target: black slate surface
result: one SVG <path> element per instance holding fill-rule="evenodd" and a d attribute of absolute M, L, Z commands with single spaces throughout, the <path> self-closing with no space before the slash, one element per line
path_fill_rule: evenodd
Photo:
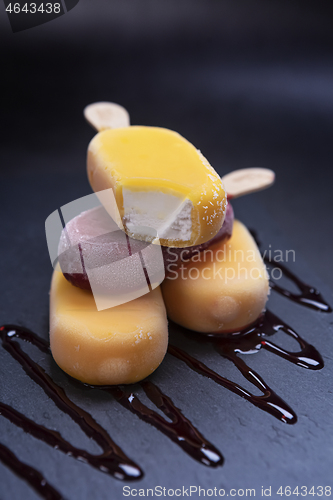
<path fill-rule="evenodd" d="M 250 7 L 244 2 L 161 2 L 158 8 L 144 1 L 139 10 L 133 3 L 101 2 L 100 12 L 93 10 L 90 2 L 82 2 L 62 18 L 29 31 L 13 35 L 5 18 L 1 18 L 2 61 L 1 142 L 1 289 L 0 322 L 27 326 L 46 339 L 48 335 L 48 294 L 51 269 L 45 240 L 44 221 L 49 214 L 63 204 L 90 193 L 85 173 L 85 151 L 93 132 L 82 120 L 82 108 L 89 102 L 106 99 L 121 103 L 129 109 L 133 122 L 174 128 L 198 146 L 221 174 L 236 168 L 264 165 L 277 171 L 277 182 L 272 189 L 234 201 L 235 215 L 256 231 L 266 247 L 296 250 L 296 261 L 291 268 L 303 279 L 317 287 L 332 306 L 333 281 L 331 260 L 333 241 L 332 223 L 332 151 L 331 140 L 333 99 L 332 36 L 328 21 L 332 12 L 321 4 L 277 2 L 255 2 Z M 261 487 L 272 487 L 272 498 L 281 498 L 274 493 L 279 486 L 332 486 L 332 315 L 315 312 L 288 301 L 272 292 L 268 307 L 284 319 L 323 354 L 326 368 L 318 372 L 308 371 L 264 351 L 245 359 L 299 415 L 297 425 L 287 426 L 242 399 L 195 373 L 169 355 L 151 378 L 224 455 L 225 465 L 213 470 L 194 461 L 158 431 L 131 414 L 99 390 L 83 391 L 60 371 L 51 359 L 28 346 L 24 348 L 61 384 L 76 403 L 91 412 L 129 456 L 143 468 L 146 477 L 131 488 L 163 487 L 172 488 L 194 485 L 209 488 L 256 488 L 256 496 L 261 496 Z M 38 469 L 68 500 L 121 498 L 124 484 L 40 442 L 0 417 L 1 439 L 23 461 Z M 7 353 L 0 349 L 0 399 L 43 424 L 57 430 L 74 443 L 98 454 L 98 447 L 85 436 L 68 416 L 62 414 Z M 0 463 L 0 499 L 37 499 L 37 493 Z M 193 342 L 190 350 L 211 367 L 235 381 L 243 380 L 230 363 Z M 171 329 L 172 339 L 182 345 L 184 339 Z M 285 342 L 281 333 L 273 340 Z"/>

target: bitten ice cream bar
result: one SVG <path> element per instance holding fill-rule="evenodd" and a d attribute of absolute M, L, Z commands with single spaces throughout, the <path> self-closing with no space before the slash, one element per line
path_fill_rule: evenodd
<path fill-rule="evenodd" d="M 102 131 L 94 137 L 89 146 L 87 168 L 89 181 L 95 193 L 112 187 L 125 232 L 132 238 L 153 242 L 156 232 L 162 246 L 186 247 L 206 242 L 215 236 L 223 224 L 227 202 L 226 196 L 221 179 L 201 153 L 189 142 L 177 133 L 163 128 L 137 126 Z M 142 227 L 155 229 L 151 234 L 146 230 L 142 232 Z"/>

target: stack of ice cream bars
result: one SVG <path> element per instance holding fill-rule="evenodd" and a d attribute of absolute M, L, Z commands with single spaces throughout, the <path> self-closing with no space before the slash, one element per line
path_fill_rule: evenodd
<path fill-rule="evenodd" d="M 272 185 L 275 173 L 266 169 L 248 169 L 232 172 L 221 179 L 200 151 L 178 133 L 160 127 L 130 126 L 128 114 L 121 106 L 110 103 L 96 103 L 85 108 L 85 117 L 99 131 L 89 144 L 87 166 L 89 182 L 95 194 L 83 198 L 75 211 L 62 207 L 66 220 L 60 239 L 57 262 L 52 279 L 50 299 L 50 338 L 52 354 L 58 365 L 71 376 L 89 384 L 107 385 L 135 383 L 150 375 L 162 362 L 168 347 L 168 319 L 188 329 L 223 336 L 243 329 L 255 321 L 264 310 L 269 291 L 266 269 L 256 244 L 246 227 L 234 217 L 229 199 Z M 91 196 L 98 202 L 91 209 Z"/>

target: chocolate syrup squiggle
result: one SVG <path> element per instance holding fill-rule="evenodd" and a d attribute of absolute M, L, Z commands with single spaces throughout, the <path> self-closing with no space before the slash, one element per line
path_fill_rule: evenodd
<path fill-rule="evenodd" d="M 47 500 L 64 500 L 64 498 L 54 487 L 49 484 L 39 471 L 28 465 L 24 463 L 17 458 L 14 453 L 5 446 L 0 443 L 0 461 L 3 463 L 19 476 L 30 483 L 33 488 L 44 498 Z"/>
<path fill-rule="evenodd" d="M 274 259 L 272 259 L 264 252 L 262 255 L 263 259 L 266 264 L 271 265 L 281 270 L 285 276 L 297 286 L 301 293 L 297 294 L 293 293 L 277 284 L 271 277 L 270 281 L 270 285 L 272 289 L 281 295 L 301 305 L 320 311 L 329 313 L 333 312 L 330 306 L 325 300 L 317 289 L 303 282 L 282 263 Z M 256 230 L 249 230 L 259 248 L 262 246 L 257 234 Z"/>
<path fill-rule="evenodd" d="M 21 365 L 27 374 L 39 385 L 61 410 L 67 413 L 81 428 L 86 435 L 94 439 L 104 451 L 101 455 L 93 455 L 84 450 L 74 447 L 57 432 L 38 424 L 19 412 L 4 403 L 0 403 L 0 414 L 25 431 L 37 438 L 67 454 L 119 479 L 134 480 L 142 477 L 143 473 L 139 467 L 123 453 L 121 449 L 116 445 L 106 431 L 95 421 L 91 415 L 76 405 L 68 398 L 63 389 L 56 384 L 45 372 L 42 367 L 32 360 L 21 348 L 15 338 L 27 341 L 46 353 L 50 354 L 49 344 L 26 328 L 11 325 L 0 326 L 0 336 L 3 346 Z M 89 386 L 85 384 L 80 384 L 82 388 L 90 387 L 107 391 L 123 406 L 160 430 L 177 444 L 193 458 L 206 465 L 215 467 L 223 464 L 223 458 L 221 454 L 212 444 L 208 442 L 172 402 L 159 388 L 150 382 L 141 382 L 142 386 L 149 399 L 173 421 L 168 422 L 156 412 L 141 403 L 138 397 L 131 393 L 127 393 L 118 386 Z M 0 459 L 15 471 L 19 470 L 22 477 L 45 498 L 53 500 L 61 498 L 60 493 L 47 483 L 44 477 L 36 470 L 19 461 L 12 452 L 3 447 L 3 454 L 0 448 Z"/>
<path fill-rule="evenodd" d="M 265 256 L 263 259 L 265 263 L 272 265 L 280 269 L 287 278 L 294 282 L 301 292 L 300 294 L 295 294 L 280 286 L 272 279 L 270 279 L 270 285 L 272 289 L 278 293 L 299 304 L 320 311 L 329 313 L 332 312 L 332 308 L 328 305 L 318 290 L 306 284 L 300 280 L 285 266 L 279 262 L 272 260 Z"/>
<path fill-rule="evenodd" d="M 228 359 L 235 365 L 245 378 L 262 392 L 262 396 L 256 396 L 238 384 L 223 377 L 181 349 L 173 345 L 169 345 L 168 352 L 177 358 L 183 361 L 192 369 L 198 373 L 213 380 L 218 384 L 246 399 L 254 405 L 269 413 L 285 423 L 292 424 L 296 423 L 297 417 L 291 407 L 280 398 L 266 383 L 261 376 L 249 367 L 237 354 L 256 353 L 263 348 L 297 365 L 314 370 L 321 369 L 324 365 L 322 358 L 318 351 L 304 340 L 289 326 L 270 311 L 266 311 L 252 326 L 239 332 L 235 332 L 226 337 L 216 334 L 197 334 L 181 329 L 185 335 L 189 335 L 197 341 L 211 343 L 219 354 Z M 299 343 L 301 350 L 298 352 L 289 352 L 269 341 L 266 337 L 272 336 L 280 329 L 293 338 Z"/>
<path fill-rule="evenodd" d="M 205 465 L 215 467 L 222 465 L 224 460 L 219 450 L 208 441 L 201 434 L 173 403 L 169 397 L 162 393 L 158 387 L 149 381 L 143 381 L 141 385 L 149 399 L 168 417 L 171 419 L 171 423 L 166 420 L 156 412 L 144 405 L 130 390 L 126 391 L 118 387 L 105 388 L 107 392 L 111 393 L 120 404 L 134 413 L 142 420 L 151 424 L 163 433 L 182 448 L 187 453 L 193 458 Z"/>
<path fill-rule="evenodd" d="M 27 374 L 36 382 L 61 410 L 68 414 L 79 426 L 86 435 L 94 440 L 103 450 L 102 455 L 94 455 L 73 446 L 58 433 L 44 427 L 30 420 L 23 415 L 13 410 L 11 414 L 4 410 L 3 415 L 35 437 L 42 440 L 48 444 L 59 449 L 65 453 L 85 462 L 102 471 L 112 475 L 117 478 L 129 480 L 141 477 L 143 473 L 139 467 L 130 459 L 124 453 L 114 442 L 103 427 L 98 424 L 89 413 L 76 405 L 69 399 L 63 389 L 54 382 L 45 372 L 42 367 L 32 360 L 21 348 L 15 337 L 29 342 L 45 353 L 50 353 L 48 343 L 27 329 L 11 325 L 7 325 L 0 328 L 0 335 L 3 347 L 19 362 Z"/>

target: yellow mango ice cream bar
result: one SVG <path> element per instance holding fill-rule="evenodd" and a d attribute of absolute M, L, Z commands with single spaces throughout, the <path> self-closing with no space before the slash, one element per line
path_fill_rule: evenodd
<path fill-rule="evenodd" d="M 167 278 L 162 285 L 163 295 L 169 318 L 184 327 L 196 331 L 210 333 L 222 333 L 237 332 L 254 322 L 264 310 L 269 290 L 268 278 L 265 266 L 256 244 L 246 227 L 240 222 L 235 220 L 231 239 L 226 243 L 217 242 L 202 253 L 199 258 L 188 262 L 183 268 L 174 272 L 174 276 Z"/>
<path fill-rule="evenodd" d="M 132 238 L 153 242 L 157 236 L 162 246 L 186 247 L 203 243 L 213 238 L 221 228 L 224 220 L 227 202 L 226 196 L 221 179 L 201 153 L 189 142 L 176 132 L 158 127 L 132 126 L 121 128 L 105 130 L 97 134 L 89 144 L 87 166 L 89 181 L 95 193 L 112 187 L 118 211 L 113 217 L 119 225 L 123 225 L 125 232 Z"/>
<path fill-rule="evenodd" d="M 107 385 L 135 383 L 151 374 L 161 363 L 166 353 L 168 341 L 168 331 L 165 307 L 159 287 L 145 295 L 127 303 L 102 311 L 97 311 L 93 296 L 90 291 L 72 286 L 64 277 L 58 265 L 53 274 L 50 296 L 50 343 L 53 357 L 60 368 L 73 377 L 89 384 Z"/>

